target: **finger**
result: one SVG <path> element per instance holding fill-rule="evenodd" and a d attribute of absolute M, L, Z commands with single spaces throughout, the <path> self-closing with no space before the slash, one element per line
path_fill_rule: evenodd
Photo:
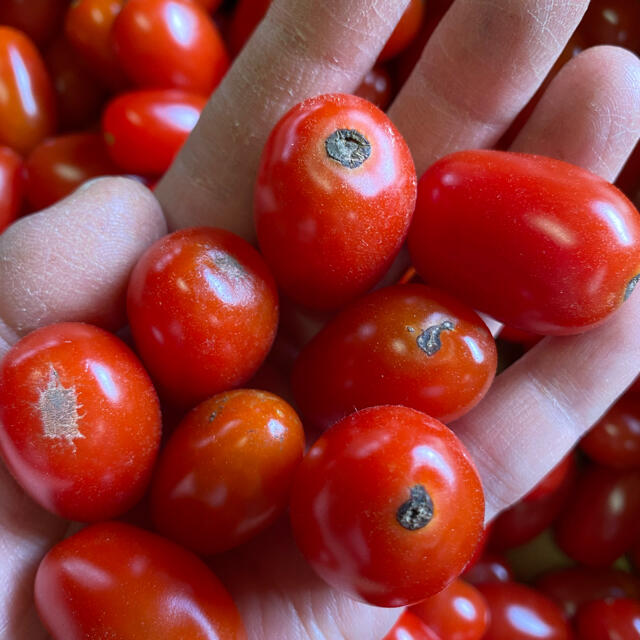
<path fill-rule="evenodd" d="M 407 141 L 413 153 L 418 175 L 439 158 L 456 150 L 493 146 L 536 91 L 578 24 L 588 5 L 588 0 L 569 0 L 559 3 L 555 0 L 457 0 L 445 16 L 427 44 L 420 60 L 390 109 L 389 114 Z"/>
<path fill-rule="evenodd" d="M 260 155 L 268 134 L 281 116 L 295 104 L 312 95 L 330 92 L 352 92 L 370 68 L 406 7 L 408 0 L 275 0 L 266 16 L 207 105 L 194 132 L 155 191 L 162 204 L 171 228 L 208 224 L 226 228 L 250 240 L 254 238 L 252 202 L 253 187 Z"/>

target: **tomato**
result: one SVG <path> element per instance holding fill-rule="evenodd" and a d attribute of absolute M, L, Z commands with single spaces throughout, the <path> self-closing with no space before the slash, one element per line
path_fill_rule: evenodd
<path fill-rule="evenodd" d="M 239 614 L 231 598 L 215 575 L 195 556 L 173 543 L 153 534 L 123 523 L 108 522 L 93 525 L 58 543 L 43 559 L 38 569 L 35 582 L 35 599 L 38 612 L 45 626 L 55 640 L 79 640 L 116 638 L 125 640 L 246 640 L 246 634 Z"/>
<path fill-rule="evenodd" d="M 406 235 L 415 204 L 416 180 L 414 165 L 407 145 L 386 115 L 369 102 L 354 95 L 329 94 L 308 99 L 292 108 L 274 127 L 263 151 L 255 192 L 256 229 L 260 248 L 283 292 L 294 301 L 308 308 L 320 310 L 336 309 L 370 289 L 386 272 L 400 249 Z"/>
<path fill-rule="evenodd" d="M 44 138 L 54 132 L 56 127 L 56 110 L 54 90 L 42 59 L 34 44 L 22 33 L 10 27 L 0 26 L 0 98 L 0 144 L 13 148 L 17 153 L 26 154 Z"/>
<path fill-rule="evenodd" d="M 23 163 L 21 157 L 10 148 L 0 146 L 0 233 L 12 222 L 17 218 L 21 210 L 24 189 L 23 182 Z"/>
<path fill-rule="evenodd" d="M 527 350 L 531 348 L 543 339 L 543 336 L 524 331 L 507 326 L 503 326 L 499 334 L 500 339 L 521 344 Z"/>
<path fill-rule="evenodd" d="M 107 105 L 102 120 L 102 127 L 111 157 L 122 170 L 129 173 L 159 175 L 165 172 L 195 126 L 206 101 L 205 97 L 176 90 L 144 90 L 121 94 Z"/>
<path fill-rule="evenodd" d="M 624 302 L 640 278 L 640 215 L 624 195 L 601 178 L 578 167 L 546 157 L 496 151 L 478 150 L 455 153 L 438 160 L 420 180 L 418 201 L 408 240 L 412 262 L 421 276 L 433 286 L 443 288 L 473 307 L 510 326 L 540 334 L 562 335 L 582 332 L 599 324 Z"/>
<path fill-rule="evenodd" d="M 373 103 L 378 108 L 384 110 L 390 105 L 393 94 L 393 83 L 392 78 L 388 70 L 383 65 L 375 65 L 365 76 L 354 94 Z"/>
<path fill-rule="evenodd" d="M 570 482 L 576 470 L 576 460 L 573 451 L 568 454 L 522 499 L 525 501 L 536 501 L 556 493 L 562 486 Z"/>
<path fill-rule="evenodd" d="M 555 531 L 557 543 L 563 551 L 573 559 L 588 566 L 608 566 L 632 547 L 633 543 L 640 537 L 640 470 L 616 470 L 593 465 L 583 472 L 570 499 L 556 523 Z"/>
<path fill-rule="evenodd" d="M 513 582 L 487 583 L 478 587 L 487 602 L 490 613 L 490 623 L 484 638 L 490 640 L 569 640 L 572 636 L 561 610 L 553 601 L 530 587 Z"/>
<path fill-rule="evenodd" d="M 0 25 L 9 26 L 21 31 L 26 35 L 39 47 L 45 47 L 53 38 L 61 25 L 69 0 L 1 0 L 0 5 Z"/>
<path fill-rule="evenodd" d="M 418 411 L 401 406 L 379 406 L 354 413 L 333 426 L 309 450 L 295 476 L 290 508 L 294 535 L 299 548 L 316 572 L 333 587 L 355 598 L 377 606 L 394 607 L 413 604 L 441 590 L 461 573 L 471 557 L 483 533 L 484 501 L 481 483 L 476 470 L 465 448 L 451 431 L 440 422 Z"/>
<path fill-rule="evenodd" d="M 549 572 L 539 577 L 536 581 L 536 588 L 559 604 L 562 608 L 566 617 L 571 618 L 582 604 L 603 598 L 622 598 L 626 597 L 640 599 L 640 580 L 628 573 L 614 569 L 604 568 L 600 569 L 577 566 Z"/>
<path fill-rule="evenodd" d="M 229 44 L 231 52 L 234 56 L 238 54 L 252 34 L 255 29 L 262 20 L 271 4 L 271 0 L 239 0 L 234 10 L 229 30 Z"/>
<path fill-rule="evenodd" d="M 483 637 L 489 623 L 489 614 L 487 605 L 481 593 L 473 586 L 460 579 L 456 579 L 442 591 L 413 606 L 410 610 L 419 617 L 440 637 L 444 640 L 479 640 Z"/>
<path fill-rule="evenodd" d="M 640 393 L 628 393 L 619 399 L 580 442 L 580 448 L 593 460 L 605 466 L 623 469 L 640 469 Z"/>
<path fill-rule="evenodd" d="M 425 15 L 425 0 L 410 0 L 406 9 L 380 54 L 378 60 L 383 61 L 387 60 L 397 55 L 402 51 L 415 39 L 419 32 Z"/>
<path fill-rule="evenodd" d="M 637 192 L 640 192 L 640 142 L 638 142 L 632 153 L 617 179 L 616 185 L 632 199 Z"/>
<path fill-rule="evenodd" d="M 95 177 L 120 173 L 110 158 L 102 136 L 97 133 L 76 133 L 51 138 L 46 140 L 33 150 L 26 160 L 25 165 L 26 170 L 25 195 L 30 205 L 37 210 L 50 206 L 72 192 L 85 181 Z"/>
<path fill-rule="evenodd" d="M 195 2 L 201 6 L 206 10 L 211 13 L 215 12 L 219 7 L 222 3 L 222 0 L 195 0 Z"/>
<path fill-rule="evenodd" d="M 419 617 L 409 611 L 404 611 L 394 626 L 382 640 L 441 640 L 434 632 L 421 621 Z"/>
<path fill-rule="evenodd" d="M 238 546 L 269 526 L 281 515 L 287 505 L 293 474 L 303 457 L 305 442 L 302 426 L 294 410 L 284 401 L 272 394 L 254 390 L 238 390 L 224 393 L 207 400 L 190 412 L 172 435 L 159 459 L 152 487 L 152 508 L 154 521 L 160 533 L 201 554 L 213 554 Z"/>
<path fill-rule="evenodd" d="M 202 7 L 190 0 L 129 0 L 115 20 L 112 34 L 114 47 L 121 66 L 134 84 L 140 87 L 157 88 L 175 88 L 208 96 L 220 82 L 229 65 L 229 59 L 215 23 Z"/>
<path fill-rule="evenodd" d="M 420 410 L 444 422 L 450 422 L 468 411 L 484 396 L 494 378 L 497 359 L 495 342 L 486 326 L 477 314 L 446 294 L 420 284 L 407 284 L 383 288 L 356 301 L 332 320 L 303 350 L 295 365 L 292 377 L 294 395 L 304 417 L 313 426 L 325 428 L 354 410 L 381 404 L 400 404 Z"/>
<path fill-rule="evenodd" d="M 640 54 L 640 4 L 635 0 L 592 0 L 588 10 L 579 26 L 579 31 L 591 45 L 607 44 L 625 47 Z"/>
<path fill-rule="evenodd" d="M 640 640 L 640 601 L 628 599 L 618 599 L 608 600 L 597 600 L 584 605 L 580 608 L 576 617 L 575 624 L 580 640 Z"/>
<path fill-rule="evenodd" d="M 0 451 L 10 471 L 26 492 L 43 507 L 65 518 L 81 521 L 93 521 L 121 515 L 140 499 L 149 481 L 160 440 L 161 420 L 157 396 L 146 372 L 131 350 L 116 337 L 99 328 L 79 323 L 60 323 L 34 331 L 11 348 L 0 365 Z"/>
<path fill-rule="evenodd" d="M 277 292 L 272 278 L 260 255 L 243 239 L 225 230 L 209 228 L 194 228 L 178 231 L 159 240 L 146 251 L 133 270 L 129 284 L 127 307 L 130 324 L 137 348 L 151 375 L 155 378 L 166 397 L 176 404 L 189 407 L 214 394 L 243 384 L 253 376 L 266 356 L 275 336 L 278 318 Z"/>
<path fill-rule="evenodd" d="M 506 558 L 494 552 L 489 552 L 484 554 L 481 558 L 462 574 L 462 578 L 469 583 L 476 586 L 483 583 L 490 582 L 507 582 L 513 580 L 513 574 Z"/>

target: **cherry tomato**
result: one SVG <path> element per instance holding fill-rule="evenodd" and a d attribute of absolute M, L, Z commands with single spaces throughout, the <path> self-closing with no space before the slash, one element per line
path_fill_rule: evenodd
<path fill-rule="evenodd" d="M 503 326 L 500 332 L 499 336 L 502 340 L 506 340 L 508 342 L 513 342 L 521 344 L 525 349 L 529 349 L 542 340 L 544 336 L 539 335 L 506 326 Z"/>
<path fill-rule="evenodd" d="M 38 46 L 42 48 L 49 44 L 59 29 L 68 5 L 68 0 L 1 0 L 0 5 L 0 24 L 12 27 L 23 32 Z"/>
<path fill-rule="evenodd" d="M 481 593 L 473 586 L 460 579 L 456 579 L 442 591 L 413 606 L 410 610 L 419 617 L 443 640 L 479 640 L 483 637 L 489 623 L 489 614 L 486 602 Z"/>
<path fill-rule="evenodd" d="M 425 0 L 410 0 L 406 9 L 380 54 L 378 60 L 385 61 L 397 55 L 407 47 L 415 39 L 419 32 L 425 15 Z"/>
<path fill-rule="evenodd" d="M 640 54 L 640 4 L 635 0 L 592 0 L 588 10 L 579 26 L 579 31 L 591 45 L 607 44 L 625 47 Z"/>
<path fill-rule="evenodd" d="M 640 470 L 616 470 L 593 465 L 583 472 L 570 499 L 556 523 L 555 531 L 557 543 L 564 552 L 575 560 L 589 566 L 608 566 L 632 547 L 633 543 L 640 537 Z"/>
<path fill-rule="evenodd" d="M 25 165 L 26 170 L 25 195 L 30 205 L 37 210 L 50 206 L 72 192 L 86 180 L 99 176 L 117 174 L 119 170 L 110 159 L 102 136 L 97 133 L 76 133 L 51 138 L 46 140 L 33 150 L 26 160 Z"/>
<path fill-rule="evenodd" d="M 0 26 L 0 98 L 0 144 L 9 146 L 21 154 L 26 154 L 38 144 L 41 140 L 55 131 L 56 123 L 56 110 L 54 89 L 42 59 L 34 44 L 21 32 L 9 27 Z"/>
<path fill-rule="evenodd" d="M 384 636 L 383 640 L 442 640 L 434 632 L 421 621 L 419 617 L 409 611 L 404 611 L 392 629 Z"/>
<path fill-rule="evenodd" d="M 232 55 L 236 56 L 244 46 L 252 34 L 255 29 L 262 20 L 271 4 L 271 0 L 239 0 L 235 8 L 230 25 L 229 32 L 229 44 Z"/>
<path fill-rule="evenodd" d="M 172 435 L 159 460 L 152 487 L 152 508 L 154 521 L 159 532 L 200 554 L 211 554 L 221 552 L 243 543 L 273 523 L 283 512 L 287 504 L 294 472 L 303 457 L 305 442 L 302 426 L 294 410 L 277 396 L 257 390 L 238 390 L 224 393 L 205 401 L 188 414 Z"/>
<path fill-rule="evenodd" d="M 581 441 L 580 448 L 593 460 L 605 466 L 623 469 L 640 469 L 640 393 L 629 393 L 619 399 Z"/>
<path fill-rule="evenodd" d="M 175 88 L 208 96 L 220 82 L 229 65 L 229 59 L 215 23 L 202 7 L 190 0 L 129 0 L 115 20 L 112 33 L 115 50 L 123 69 L 136 86 L 151 88 Z"/>
<path fill-rule="evenodd" d="M 196 228 L 178 231 L 159 240 L 146 251 L 133 270 L 128 291 L 128 316 L 137 348 L 150 373 L 157 381 L 168 399 L 181 406 L 191 406 L 214 394 L 243 384 L 253 376 L 266 356 L 275 336 L 278 318 L 277 292 L 272 278 L 260 255 L 243 239 L 225 230 L 209 228 Z"/>
<path fill-rule="evenodd" d="M 383 65 L 375 65 L 365 76 L 354 94 L 369 101 L 381 110 L 385 110 L 391 102 L 393 94 L 393 82 L 389 72 Z"/>
<path fill-rule="evenodd" d="M 580 640 L 640 640 L 640 601 L 628 599 L 608 599 L 594 601 L 580 607 L 575 620 L 575 624 Z"/>
<path fill-rule="evenodd" d="M 149 481 L 160 440 L 161 420 L 157 396 L 146 372 L 129 348 L 116 337 L 99 328 L 79 323 L 61 323 L 37 330 L 25 337 L 8 352 L 0 366 L 0 451 L 12 474 L 30 496 L 45 508 L 65 518 L 81 521 L 105 519 L 122 514 L 140 499 Z"/>
<path fill-rule="evenodd" d="M 536 501 L 556 493 L 561 487 L 571 481 L 572 477 L 576 471 L 576 461 L 574 453 L 570 452 L 522 499 L 525 501 Z"/>
<path fill-rule="evenodd" d="M 400 606 L 413 604 L 441 590 L 461 573 L 471 557 L 483 531 L 484 501 L 480 479 L 467 451 L 453 433 L 441 423 L 423 413 L 401 406 L 380 406 L 354 413 L 333 426 L 309 450 L 294 479 L 290 512 L 296 542 L 311 566 L 333 587 L 355 598 L 377 606 Z"/>
<path fill-rule="evenodd" d="M 308 308 L 322 310 L 336 309 L 370 289 L 385 273 L 398 253 L 406 235 L 415 204 L 416 180 L 414 165 L 408 147 L 387 116 L 368 101 L 353 95 L 330 94 L 311 98 L 295 106 L 281 119 L 272 132 L 263 151 L 255 192 L 256 227 L 260 248 L 284 293 L 294 301 Z"/>
<path fill-rule="evenodd" d="M 356 301 L 332 320 L 305 348 L 296 362 L 292 377 L 294 395 L 304 417 L 314 426 L 326 428 L 352 411 L 379 404 L 400 404 L 420 410 L 444 422 L 449 422 L 467 412 L 484 396 L 494 378 L 497 360 L 495 342 L 486 326 L 477 314 L 446 294 L 420 284 L 407 284 L 383 288 Z"/>
<path fill-rule="evenodd" d="M 112 160 L 124 171 L 130 173 L 159 175 L 165 172 L 195 126 L 206 101 L 205 97 L 176 90 L 143 90 L 119 95 L 108 104 L 103 115 L 102 125 L 105 138 Z"/>
<path fill-rule="evenodd" d="M 471 306 L 513 327 L 542 334 L 562 335 L 582 332 L 601 323 L 627 298 L 640 278 L 640 215 L 624 195 L 603 179 L 578 167 L 546 157 L 486 150 L 456 152 L 436 162 L 421 178 L 417 205 L 408 239 L 413 265 L 425 280 L 452 293 Z"/>
<path fill-rule="evenodd" d="M 21 210 L 24 189 L 23 184 L 23 163 L 21 157 L 10 148 L 0 146 L 0 233 L 12 222 L 17 218 Z"/>
<path fill-rule="evenodd" d="M 93 525 L 58 543 L 43 559 L 38 569 L 35 584 L 35 599 L 38 612 L 45 626 L 55 640 L 121 639 L 138 640 L 246 640 L 246 634 L 239 614 L 231 598 L 218 579 L 196 556 L 167 540 L 127 524 L 108 522 Z"/>
<path fill-rule="evenodd" d="M 513 582 L 487 583 L 478 587 L 486 601 L 490 612 L 490 623 L 484 638 L 490 640 L 569 640 L 572 636 L 561 610 L 553 601 L 535 590 L 524 585 Z"/>
<path fill-rule="evenodd" d="M 462 574 L 462 578 L 470 584 L 477 585 L 489 582 L 507 582 L 513 580 L 513 574 L 506 558 L 494 552 L 489 552 L 484 554 L 481 558 Z"/>

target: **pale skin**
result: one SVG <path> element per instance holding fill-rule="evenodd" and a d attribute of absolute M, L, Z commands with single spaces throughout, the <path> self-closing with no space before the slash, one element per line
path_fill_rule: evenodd
<path fill-rule="evenodd" d="M 406 6 L 407 0 L 274 0 L 274 6 L 209 103 L 197 129 L 156 191 L 157 199 L 138 183 L 123 179 L 103 179 L 85 187 L 61 203 L 21 221 L 0 237 L 0 355 L 31 329 L 62 320 L 99 322 L 115 329 L 124 322 L 123 293 L 129 271 L 143 250 L 169 229 L 202 224 L 226 227 L 253 241 L 251 193 L 260 152 L 270 128 L 289 107 L 312 94 L 353 90 L 370 67 Z M 588 0 L 457 0 L 427 47 L 419 65 L 388 112 L 412 149 L 419 176 L 437 157 L 461 148 L 492 147 L 535 91 L 581 19 Z M 640 372 L 640 295 L 636 292 L 606 324 L 583 336 L 545 339 L 498 378 L 489 394 L 473 412 L 453 425 L 474 456 L 484 483 L 488 519 L 532 488 L 565 454 Z M 584 51 L 559 73 L 514 144 L 515 150 L 549 155 L 570 161 L 614 181 L 640 134 L 640 61 L 628 52 L 610 46 Z M 384 636 L 399 614 L 397 610 L 373 609 L 332 591 L 307 568 L 290 541 L 283 525 L 213 564 L 238 603 L 251 639 L 375 640 Z M 69 524 L 39 509 L 0 468 L 0 638 L 4 640 L 39 640 L 47 637 L 36 616 L 32 596 L 33 574 L 42 555 L 69 530 Z"/>

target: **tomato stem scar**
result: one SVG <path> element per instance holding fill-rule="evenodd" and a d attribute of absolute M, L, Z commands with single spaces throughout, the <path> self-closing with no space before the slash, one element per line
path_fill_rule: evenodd
<path fill-rule="evenodd" d="M 398 509 L 396 513 L 396 519 L 401 526 L 406 529 L 411 531 L 420 529 L 426 526 L 432 520 L 434 512 L 434 506 L 430 495 L 422 485 L 416 485 L 410 488 L 410 499 L 403 503 Z"/>
<path fill-rule="evenodd" d="M 428 356 L 433 356 L 440 350 L 442 345 L 440 336 L 443 331 L 451 331 L 455 329 L 453 322 L 449 320 L 445 320 L 441 324 L 432 326 L 426 329 L 417 337 L 416 341 L 419 348 Z"/>
<path fill-rule="evenodd" d="M 356 130 L 350 129 L 338 129 L 331 134 L 325 141 L 325 148 L 328 156 L 342 165 L 350 169 L 354 169 L 360 167 L 369 157 L 371 153 L 371 145 L 367 139 L 361 133 Z"/>

